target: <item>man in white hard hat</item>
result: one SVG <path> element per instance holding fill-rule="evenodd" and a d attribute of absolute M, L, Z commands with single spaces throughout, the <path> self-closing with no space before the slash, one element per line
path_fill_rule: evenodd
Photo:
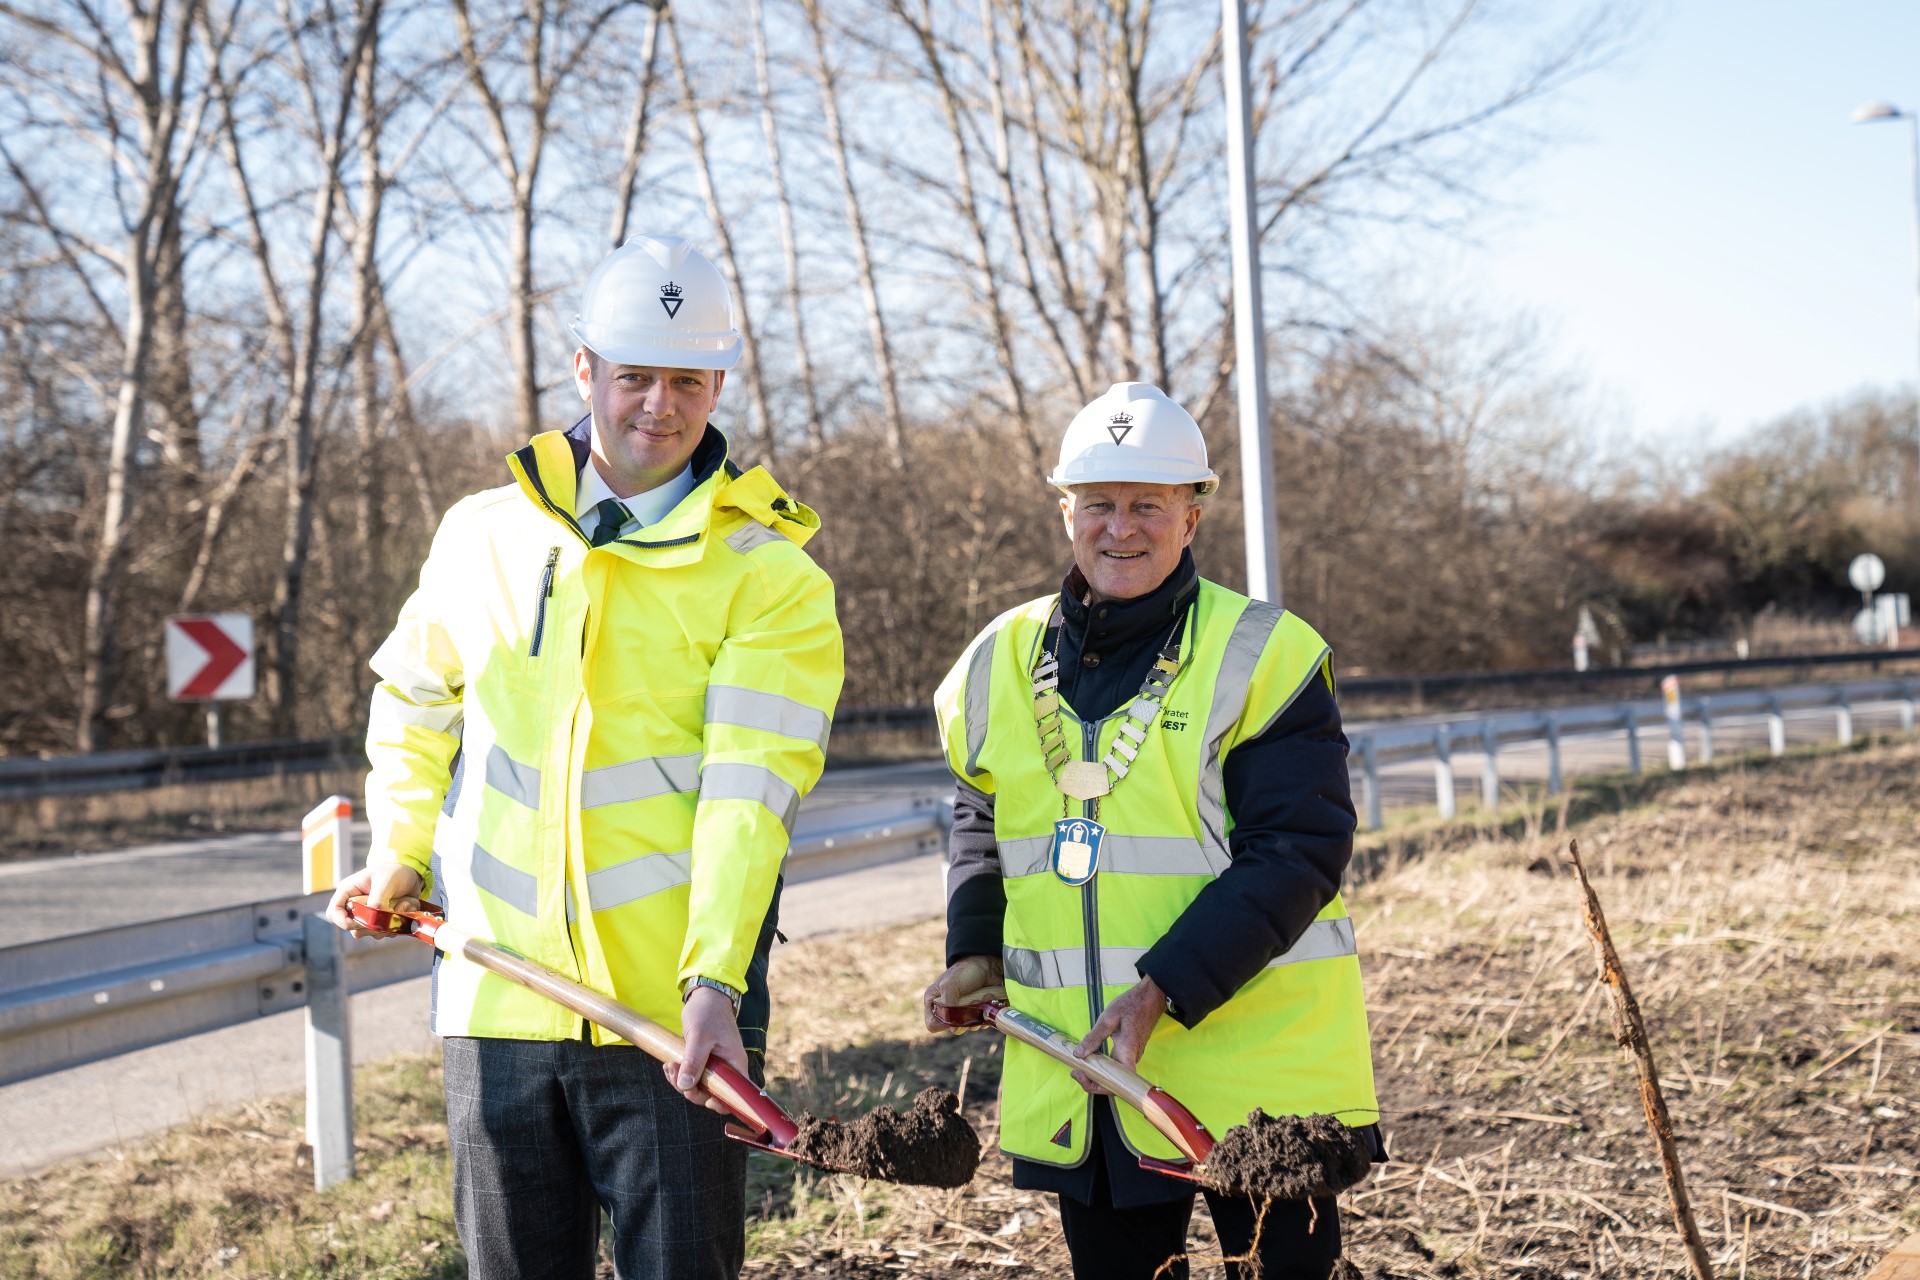
<path fill-rule="evenodd" d="M 472 964 L 444 955 L 435 966 L 433 1027 L 445 1040 L 445 1078 L 457 1227 L 472 1277 L 588 1280 L 596 1273 L 601 1209 L 610 1214 L 618 1275 L 695 1280 L 737 1276 L 744 1259 L 744 1149 L 724 1137 L 725 1118 L 698 1083 L 711 1056 L 761 1079 L 768 1013 L 766 978 L 785 853 L 800 800 L 820 777 L 830 718 L 842 681 L 842 648 L 830 581 L 801 549 L 819 522 L 758 467 L 742 472 L 709 417 L 741 349 L 726 283 L 712 263 L 678 236 L 639 235 L 592 272 L 574 331 L 574 381 L 589 410 L 571 429 L 540 434 L 507 459 L 512 482 L 461 501 L 446 515 L 412 596 L 371 664 L 379 675 L 368 734 L 370 865 L 338 889 L 328 913 L 344 927 L 349 896 L 409 909 L 429 893 L 443 901 L 449 923 L 605 992 L 685 1037 L 685 1059 L 661 1069 L 609 1032 Z"/>
<path fill-rule="evenodd" d="M 1272 1114 L 1333 1114 L 1377 1153 L 1377 1108 L 1354 934 L 1338 891 L 1356 827 L 1328 648 L 1301 619 L 1199 578 L 1189 547 L 1216 479 L 1195 421 L 1155 386 L 1122 382 L 1089 404 L 1068 426 L 1053 475 L 1073 559 L 1059 593 L 1009 610 L 972 642 L 937 692 L 938 725 L 957 787 L 948 879 L 948 968 L 925 992 L 929 1030 L 946 1029 L 932 1009 L 996 998 L 1077 1038 L 1081 1057 L 1110 1042 L 1110 1054 L 1187 1105 L 1216 1137 L 1258 1108 Z M 1010 1038 L 1002 1078 L 1001 1145 L 1014 1159 L 1015 1186 L 1056 1193 L 1076 1277 L 1118 1280 L 1187 1275 L 1183 1253 L 1195 1186 L 1140 1164 L 1181 1154 L 1140 1113 L 1111 1099 L 1089 1078 Z M 1336 1204 L 1330 1198 L 1272 1205 L 1259 1232 L 1257 1276 L 1325 1280 L 1340 1253 Z M 1253 1249 L 1259 1206 L 1208 1190 L 1206 1197 L 1226 1255 Z"/>

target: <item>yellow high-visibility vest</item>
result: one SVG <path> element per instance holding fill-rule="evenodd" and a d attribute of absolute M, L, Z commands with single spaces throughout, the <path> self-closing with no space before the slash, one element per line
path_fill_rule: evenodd
<path fill-rule="evenodd" d="M 1311 679 L 1331 680 L 1328 648 L 1299 618 L 1202 580 L 1187 631 L 1183 666 L 1123 779 L 1099 802 L 1098 820 L 1107 828 L 1093 879 L 1077 888 L 1054 875 L 1049 858 L 1056 820 L 1092 816 L 1093 807 L 1064 799 L 1046 769 L 1035 721 L 1030 677 L 1054 602 L 1051 597 L 1013 609 L 986 628 L 951 671 L 937 694 L 937 714 L 948 763 L 957 777 L 994 797 L 995 829 L 1007 902 L 1003 957 L 1010 1003 L 1077 1038 L 1085 1035 L 1102 1009 L 1140 980 L 1135 966 L 1209 882 L 1229 865 L 1232 818 L 1225 805 L 1224 761 L 1234 747 L 1265 732 Z M 1337 894 L 1299 940 L 1192 1030 L 1163 1017 L 1150 1038 L 1137 1069 L 1192 1109 L 1216 1137 L 1259 1107 L 1272 1114 L 1332 1114 L 1354 1127 L 1378 1121 L 1368 1028 L 1352 921 Z M 1002 1079 L 1002 1147 L 1011 1154 L 1053 1165 L 1075 1166 L 1086 1157 L 1092 1102 L 1063 1065 L 1010 1039 Z M 1085 761 L 1105 759 L 1124 721 L 1125 707 L 1089 726 L 1062 707 L 1067 743 Z M 1124 1140 L 1139 1154 L 1175 1159 L 1178 1150 L 1129 1107 L 1115 1107 Z"/>
<path fill-rule="evenodd" d="M 742 474 L 725 461 L 726 439 L 712 427 L 693 459 L 699 484 L 663 521 L 594 549 L 571 518 L 581 457 L 563 432 L 541 434 L 508 459 L 516 482 L 463 500 L 444 517 L 414 593 L 371 663 L 379 677 L 368 736 L 371 861 L 399 861 L 422 873 L 456 925 L 607 993 L 677 1032 L 683 979 L 703 975 L 742 991 L 802 798 L 818 780 L 844 665 L 831 581 L 801 548 L 820 522 L 759 467 Z M 464 961 L 443 956 L 436 972 L 435 1029 L 439 1034 L 562 1040 L 580 1034 L 576 1014 Z"/>

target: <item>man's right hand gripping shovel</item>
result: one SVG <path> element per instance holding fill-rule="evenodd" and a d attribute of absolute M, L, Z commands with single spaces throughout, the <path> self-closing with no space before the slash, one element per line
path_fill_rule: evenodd
<path fill-rule="evenodd" d="M 1205 1165 L 1216 1141 L 1194 1114 L 1169 1094 L 1104 1053 L 1077 1054 L 1079 1042 L 1058 1029 L 1009 1005 L 1001 960 L 990 957 L 964 957 L 949 968 L 923 993 L 923 1016 L 929 1032 L 949 1034 L 992 1027 L 1084 1075 L 1136 1109 L 1187 1158 L 1183 1162 L 1140 1157 L 1142 1168 L 1195 1182 L 1204 1182 Z"/>

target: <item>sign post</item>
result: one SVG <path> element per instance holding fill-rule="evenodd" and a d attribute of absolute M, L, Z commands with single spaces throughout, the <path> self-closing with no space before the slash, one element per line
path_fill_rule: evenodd
<path fill-rule="evenodd" d="M 221 746 L 220 701 L 249 699 L 255 694 L 254 626 L 250 616 L 243 614 L 179 615 L 166 619 L 165 634 L 168 697 L 175 701 L 198 701 L 207 703 L 208 746 Z"/>

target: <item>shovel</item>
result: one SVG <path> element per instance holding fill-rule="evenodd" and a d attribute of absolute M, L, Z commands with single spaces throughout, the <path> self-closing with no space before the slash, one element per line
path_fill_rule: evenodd
<path fill-rule="evenodd" d="M 989 999 L 980 1003 L 960 1006 L 932 1005 L 933 1018 L 944 1026 L 959 1030 L 990 1026 L 1073 1069 L 1084 1072 L 1117 1097 L 1128 1103 L 1186 1156 L 1182 1161 L 1143 1156 L 1137 1161 L 1143 1169 L 1198 1183 L 1205 1183 L 1205 1165 L 1216 1141 L 1193 1112 L 1165 1091 L 1104 1053 L 1092 1053 L 1083 1058 L 1074 1055 L 1079 1042 L 1053 1026 L 997 1000 Z"/>
<path fill-rule="evenodd" d="M 362 927 L 381 933 L 406 934 L 536 992 L 625 1039 L 662 1063 L 677 1064 L 685 1057 L 683 1038 L 616 1000 L 493 943 L 471 937 L 446 922 L 439 907 L 428 902 L 417 912 L 396 912 L 372 907 L 362 898 L 348 901 L 350 917 Z M 725 1128 L 728 1137 L 754 1149 L 825 1168 L 787 1149 L 798 1133 L 797 1123 L 762 1090 L 730 1064 L 711 1056 L 699 1082 L 734 1118 Z"/>

